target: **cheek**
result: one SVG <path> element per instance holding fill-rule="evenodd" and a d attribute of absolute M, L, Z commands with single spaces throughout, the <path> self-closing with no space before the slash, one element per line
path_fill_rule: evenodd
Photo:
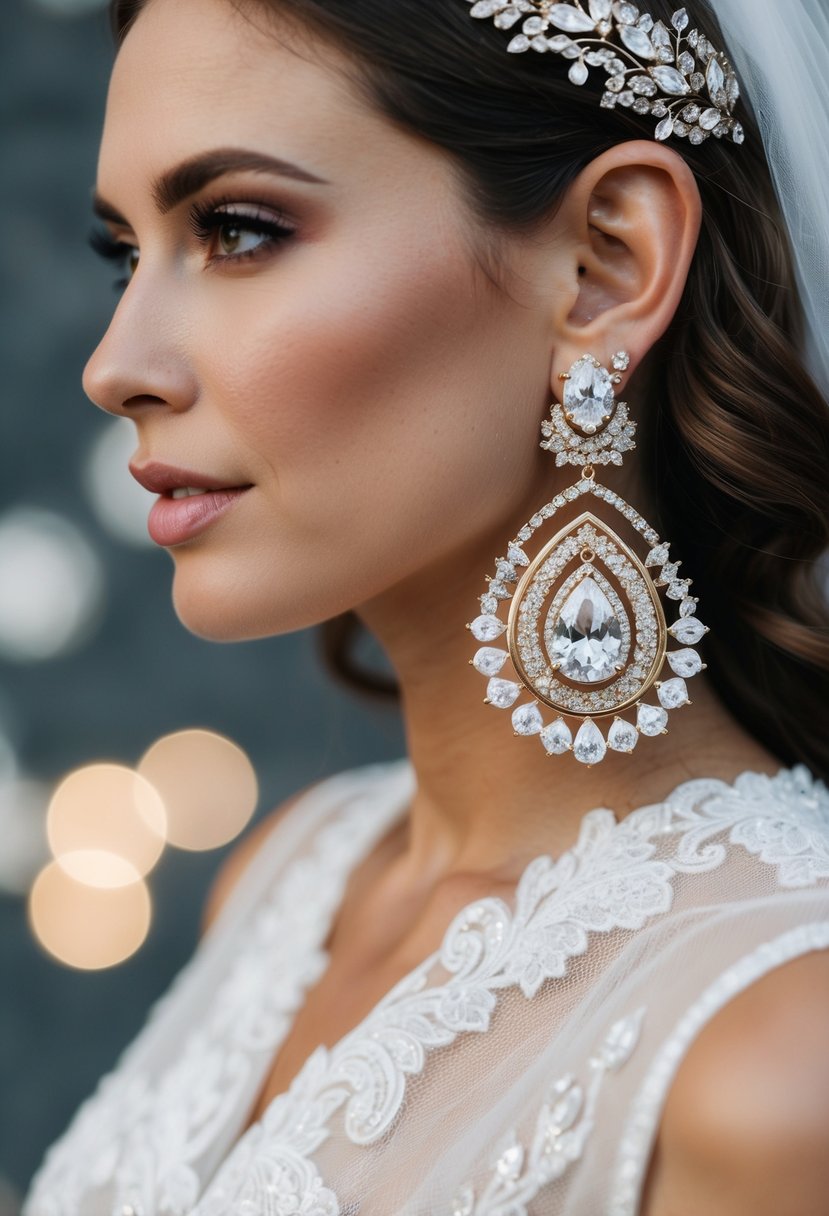
<path fill-rule="evenodd" d="M 464 538 L 503 514 L 528 477 L 543 403 L 525 313 L 513 312 L 481 283 L 466 249 L 418 249 L 387 242 L 360 255 L 330 249 L 278 264 L 256 290 L 237 291 L 241 304 L 215 303 L 215 330 L 208 320 L 199 332 L 223 334 L 201 376 L 247 461 L 262 506 L 237 560 L 243 561 L 276 614 L 273 580 L 302 618 L 284 628 L 294 628 L 354 605 L 463 544 Z"/>

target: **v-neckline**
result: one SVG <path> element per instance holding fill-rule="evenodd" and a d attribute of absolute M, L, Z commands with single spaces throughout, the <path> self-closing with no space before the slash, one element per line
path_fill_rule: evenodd
<path fill-rule="evenodd" d="M 631 834 L 638 824 L 648 825 L 656 814 L 664 814 L 681 792 L 707 790 L 733 792 L 739 781 L 748 777 L 765 777 L 773 784 L 792 770 L 782 765 L 772 774 L 746 769 L 730 780 L 704 777 L 686 779 L 676 784 L 663 799 L 635 807 L 620 818 L 615 810 L 601 806 L 585 811 L 579 819 L 575 840 L 554 859 L 549 852 L 535 856 L 524 866 L 513 887 L 508 904 L 497 897 L 477 898 L 460 908 L 442 935 L 440 946 L 396 981 L 354 1025 L 329 1046 L 320 1044 L 311 1051 L 296 1071 L 287 1087 L 274 1094 L 255 1119 L 250 1113 L 257 1108 L 264 1086 L 313 984 L 303 988 L 301 999 L 282 1038 L 265 1066 L 254 1102 L 240 1121 L 234 1138 L 212 1178 L 204 1180 L 198 1203 L 206 1196 L 225 1162 L 251 1137 L 264 1135 L 270 1114 L 303 1084 L 306 1072 L 319 1057 L 330 1057 L 345 1045 L 358 1039 L 370 1022 L 401 992 L 418 987 L 440 961 L 454 928 L 462 918 L 489 902 L 500 902 L 509 916 L 516 914 L 522 889 L 539 863 L 549 862 L 554 865 L 575 853 L 591 830 L 618 832 L 624 825 Z M 321 979 L 331 960 L 324 944 L 329 941 L 344 903 L 349 881 L 388 833 L 401 821 L 416 790 L 415 772 L 409 756 L 388 763 L 388 779 L 395 785 L 399 775 L 405 779 L 406 796 L 387 799 L 377 830 L 365 844 L 364 848 L 341 872 L 340 897 L 320 931 L 319 950 L 326 960 L 317 982 Z M 199 1216 L 198 1205 L 193 1216 Z"/>
<path fill-rule="evenodd" d="M 746 769 L 731 780 L 709 777 L 686 778 L 662 798 L 623 815 L 598 807 L 582 815 L 577 842 L 555 860 L 543 853 L 524 868 L 510 901 L 482 898 L 458 912 L 437 950 L 387 992 L 351 1031 L 327 1049 L 312 1051 L 287 1090 L 274 1096 L 259 1118 L 249 1122 L 251 1110 L 319 965 L 315 953 L 329 938 L 349 877 L 416 794 L 414 767 L 407 756 L 337 773 L 300 800 L 261 847 L 246 877 L 174 984 L 148 1013 L 145 1028 L 85 1102 L 32 1181 L 27 1204 L 60 1194 L 67 1211 L 87 1210 L 86 1199 L 113 1185 L 122 1206 L 153 1212 L 163 1184 L 171 1216 L 215 1216 L 228 1210 L 277 1152 L 298 1164 L 316 1188 L 324 1186 L 314 1164 L 313 1131 L 326 1138 L 336 1111 L 352 1144 L 369 1145 L 386 1132 L 406 1094 L 408 1074 L 421 1072 L 431 1051 L 470 1031 L 486 1032 L 500 991 L 516 987 L 531 999 L 547 979 L 566 976 L 575 949 L 557 933 L 576 921 L 591 938 L 616 927 L 635 929 L 671 906 L 673 876 L 718 868 L 736 845 L 777 870 L 779 885 L 799 887 L 829 873 L 808 822 L 824 833 L 829 814 L 827 787 L 801 766 L 769 773 Z M 408 1058 L 389 1061 L 391 1074 L 366 1075 L 371 1093 L 356 1093 L 348 1077 L 403 1024 L 414 1036 Z M 649 881 L 635 884 L 637 899 L 607 906 L 607 875 L 629 867 Z M 791 814 L 803 826 L 801 850 L 793 854 L 786 826 Z M 380 1109 L 379 1127 L 365 1122 L 366 1098 L 369 1112 Z M 429 983 L 429 971 L 437 962 L 447 975 Z M 680 834 L 667 855 L 658 839 Z M 91 1183 L 90 1162 L 97 1162 L 96 1182 Z M 711 843 L 727 832 L 727 844 Z"/>

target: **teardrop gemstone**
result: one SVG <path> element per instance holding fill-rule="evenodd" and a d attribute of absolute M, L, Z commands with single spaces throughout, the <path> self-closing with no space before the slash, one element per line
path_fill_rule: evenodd
<path fill-rule="evenodd" d="M 565 601 L 554 627 L 550 655 L 560 674 L 578 683 L 593 683 L 607 680 L 616 674 L 622 646 L 622 634 L 621 625 L 605 593 L 592 577 L 588 576 L 579 582 Z"/>

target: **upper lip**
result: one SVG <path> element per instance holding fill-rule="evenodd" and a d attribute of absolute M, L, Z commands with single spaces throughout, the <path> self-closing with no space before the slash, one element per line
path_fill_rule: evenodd
<path fill-rule="evenodd" d="M 151 462 L 141 466 L 130 463 L 128 467 L 134 478 L 149 491 L 162 494 L 185 487 L 218 490 L 234 488 L 246 488 L 251 483 L 241 483 L 209 476 L 205 474 L 156 462 Z"/>

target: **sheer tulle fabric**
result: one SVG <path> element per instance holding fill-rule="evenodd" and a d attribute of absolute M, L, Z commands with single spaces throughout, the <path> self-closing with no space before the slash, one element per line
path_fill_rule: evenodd
<path fill-rule="evenodd" d="M 751 104 L 757 117 L 773 179 L 794 250 L 798 282 L 808 323 L 807 360 L 810 372 L 829 401 L 829 147 L 829 89 L 826 82 L 829 59 L 829 5 L 821 0 L 708 0 L 722 27 L 730 57 L 740 80 L 743 97 Z"/>
<path fill-rule="evenodd" d="M 633 1216 L 670 1080 L 698 1030 L 735 994 L 787 959 L 829 946 L 829 792 L 800 768 L 769 778 L 747 772 L 732 785 L 711 779 L 687 782 L 660 805 L 640 809 L 620 822 L 606 809 L 586 814 L 576 846 L 556 860 L 542 856 L 527 866 L 511 902 L 487 898 L 465 908 L 448 928 L 441 949 L 401 982 L 358 1027 L 330 1050 L 318 1049 L 260 1122 L 241 1134 L 273 1058 L 307 989 L 325 968 L 324 944 L 350 871 L 401 814 L 415 791 L 414 771 L 405 759 L 341 773 L 312 790 L 282 818 L 191 960 L 137 1038 L 48 1155 L 26 1201 L 24 1216 L 387 1216 L 553 1216 Z"/>

